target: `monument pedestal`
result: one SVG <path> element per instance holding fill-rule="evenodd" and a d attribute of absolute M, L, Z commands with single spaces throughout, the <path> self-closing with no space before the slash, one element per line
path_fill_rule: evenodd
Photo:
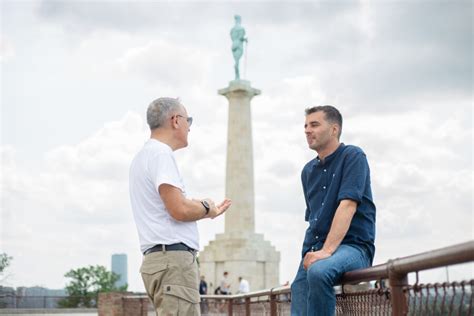
<path fill-rule="evenodd" d="M 235 234 L 220 234 L 216 235 L 216 239 L 210 242 L 199 255 L 200 270 L 200 274 L 205 276 L 207 282 L 209 287 L 209 294 L 214 294 L 214 290 L 219 286 L 222 279 L 224 271 L 229 271 L 228 281 L 231 285 L 231 293 L 237 293 L 239 286 L 238 277 L 241 276 L 249 282 L 251 291 L 266 289 L 279 286 L 279 268 L 280 254 L 268 241 L 264 240 L 263 235 L 254 233 L 245 235 Z"/>
<path fill-rule="evenodd" d="M 251 87 L 250 82 L 245 80 L 232 80 L 227 88 L 222 89 L 217 92 L 226 97 L 229 103 L 227 154 L 226 177 L 226 196 L 232 200 L 232 206 L 225 212 L 225 233 L 217 235 L 215 240 L 210 242 L 199 255 L 200 269 L 200 274 L 205 276 L 209 289 L 209 294 L 213 294 L 214 289 L 218 287 L 225 271 L 229 272 L 228 281 L 231 285 L 231 292 L 235 294 L 238 290 L 238 277 L 241 276 L 249 282 L 251 291 L 261 290 L 274 287 L 279 285 L 279 253 L 269 242 L 264 240 L 263 235 L 255 233 L 254 205 L 253 151 L 250 103 L 253 97 L 260 94 L 260 90 Z"/>

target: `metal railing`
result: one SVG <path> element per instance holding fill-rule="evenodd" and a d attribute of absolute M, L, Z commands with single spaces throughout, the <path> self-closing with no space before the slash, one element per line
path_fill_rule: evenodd
<path fill-rule="evenodd" d="M 439 284 L 418 284 L 418 272 L 430 269 L 474 261 L 474 241 L 460 244 L 407 257 L 390 260 L 386 263 L 365 269 L 349 272 L 344 275 L 340 283 L 340 289 L 336 296 L 337 303 L 336 310 L 336 315 L 474 315 L 473 291 L 474 287 L 474 280 Z M 291 290 L 288 286 L 245 294 L 235 295 L 202 295 L 201 311 L 203 316 L 210 315 L 290 315 Z M 350 285 L 368 281 L 376 281 L 377 288 L 368 288 L 349 291 Z M 417 278 L 415 284 L 408 284 L 408 273 L 416 273 Z"/>

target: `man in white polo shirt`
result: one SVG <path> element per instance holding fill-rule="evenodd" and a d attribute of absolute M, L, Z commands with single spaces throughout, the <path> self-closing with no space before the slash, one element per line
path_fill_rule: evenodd
<path fill-rule="evenodd" d="M 205 218 L 214 218 L 224 213 L 232 202 L 227 199 L 217 206 L 211 199 L 193 200 L 186 198 L 185 188 L 172 152 L 188 145 L 187 137 L 193 120 L 178 99 L 170 98 L 159 98 L 150 104 L 147 111 L 147 121 L 151 131 L 151 137 L 133 159 L 129 175 L 131 204 L 139 236 L 141 251 L 144 255 L 142 265 L 140 270 L 147 293 L 154 304 L 157 315 L 200 315 L 199 307 L 200 297 L 198 287 L 199 280 L 196 253 L 199 248 L 199 238 L 196 221 Z"/>

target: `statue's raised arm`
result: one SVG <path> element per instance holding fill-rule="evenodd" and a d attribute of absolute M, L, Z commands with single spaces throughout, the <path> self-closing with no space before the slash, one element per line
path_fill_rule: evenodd
<path fill-rule="evenodd" d="M 248 40 L 245 37 L 245 29 L 241 25 L 241 18 L 238 14 L 234 16 L 235 22 L 235 26 L 231 29 L 230 33 L 232 41 L 232 51 L 235 63 L 234 65 L 235 73 L 235 78 L 236 80 L 240 79 L 239 65 L 239 61 L 243 53 L 244 48 L 243 46 L 243 42 Z"/>

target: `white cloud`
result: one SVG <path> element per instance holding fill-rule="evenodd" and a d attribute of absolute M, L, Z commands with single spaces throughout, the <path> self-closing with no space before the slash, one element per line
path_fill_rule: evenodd
<path fill-rule="evenodd" d="M 5 62 L 9 59 L 15 56 L 15 49 L 13 45 L 9 40 L 2 36 L 1 38 L 0 36 L 0 63 L 4 63 Z"/>
<path fill-rule="evenodd" d="M 37 169 L 18 163 L 11 147 L 2 148 L 2 169 L 3 173 L 2 184 L 2 249 L 14 257 L 13 272 L 17 281 L 26 284 L 41 284 L 44 279 L 44 273 L 37 274 L 37 269 L 50 272 L 48 276 L 54 286 L 60 288 L 63 274 L 79 264 L 73 261 L 83 254 L 82 261 L 95 265 L 94 258 L 102 258 L 102 262 L 107 261 L 113 249 L 127 249 L 132 252 L 130 248 L 136 240 L 128 200 L 128 166 L 134 154 L 148 136 L 142 120 L 137 114 L 127 113 L 121 121 L 108 123 L 98 132 L 76 145 L 66 145 L 48 152 L 38 165 Z M 45 255 L 43 245 L 48 245 L 52 255 L 65 256 L 64 260 L 56 264 L 54 271 L 49 268 L 50 260 L 40 260 L 33 270 L 28 268 L 30 255 L 40 259 Z M 87 253 L 95 255 L 90 257 Z"/>
<path fill-rule="evenodd" d="M 137 74 L 152 82 L 157 81 L 166 86 L 179 86 L 183 85 L 183 78 L 186 78 L 186 84 L 198 84 L 208 78 L 210 62 L 214 57 L 212 52 L 204 49 L 197 50 L 193 47 L 186 47 L 181 44 L 162 40 L 147 43 L 146 45 L 130 48 L 117 60 L 123 71 L 133 74 Z"/>

